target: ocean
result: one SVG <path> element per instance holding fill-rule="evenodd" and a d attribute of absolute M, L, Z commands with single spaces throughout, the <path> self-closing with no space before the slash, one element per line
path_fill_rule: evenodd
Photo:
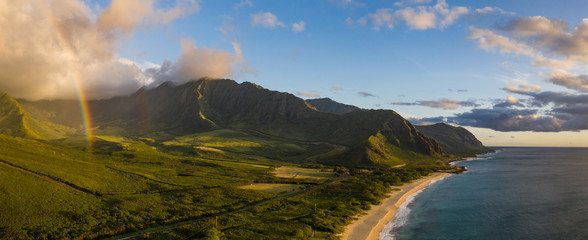
<path fill-rule="evenodd" d="M 394 219 L 380 235 L 380 239 L 412 240 L 417 239 L 473 239 L 477 240 L 514 239 L 588 239 L 588 148 L 509 148 L 501 148 L 498 152 L 484 155 L 479 158 L 455 163 L 468 169 L 465 173 L 451 176 L 430 185 L 420 193 L 411 197 L 397 213 Z"/>

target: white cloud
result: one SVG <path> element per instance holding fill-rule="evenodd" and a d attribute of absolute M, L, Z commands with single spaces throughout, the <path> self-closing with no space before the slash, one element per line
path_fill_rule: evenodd
<path fill-rule="evenodd" d="M 301 21 L 297 23 L 293 23 L 292 26 L 292 31 L 293 31 L 297 33 L 301 32 L 305 30 L 306 23 L 305 21 Z"/>
<path fill-rule="evenodd" d="M 234 9 L 237 10 L 240 8 L 247 6 L 252 7 L 254 6 L 254 3 L 249 0 L 241 0 L 239 3 L 235 4 Z"/>
<path fill-rule="evenodd" d="M 367 17 L 371 22 L 372 24 L 372 29 L 377 31 L 381 29 L 380 28 L 384 27 L 389 29 L 393 29 L 395 20 L 394 16 L 391 9 L 385 8 L 387 9 L 379 9 L 374 13 L 368 14 Z M 362 26 L 366 21 L 362 20 Z"/>
<path fill-rule="evenodd" d="M 166 61 L 161 65 L 145 62 L 139 65 L 130 60 L 117 57 L 118 47 L 126 38 L 118 33 L 131 33 L 138 27 L 145 25 L 166 23 L 198 9 L 198 1 L 177 1 L 175 6 L 169 9 L 158 9 L 153 7 L 152 1 L 115 1 L 96 17 L 83 1 L 73 0 L 23 0 L 21 1 L 1 1 L 0 6 L 0 29 L 8 34 L 0 34 L 0 91 L 9 92 L 13 97 L 35 100 L 42 99 L 77 98 L 80 91 L 90 99 L 100 99 L 129 94 L 148 84 L 164 80 L 184 81 L 202 76 L 219 77 L 229 77 L 254 71 L 247 66 L 238 44 L 234 43 L 234 53 L 216 49 L 196 48 L 194 44 L 182 43 L 182 54 L 174 63 Z M 132 5 L 137 12 L 130 13 L 121 9 Z"/>
<path fill-rule="evenodd" d="M 577 90 L 583 92 L 588 92 L 588 75 L 584 74 L 572 74 L 562 70 L 558 70 L 553 72 L 549 75 L 548 80 L 554 84 L 566 87 L 570 89 Z"/>
<path fill-rule="evenodd" d="M 469 38 L 477 40 L 480 47 L 487 50 L 498 49 L 500 53 L 507 53 L 522 54 L 532 58 L 532 64 L 558 70 L 578 68 L 578 64 L 588 67 L 588 19 L 584 19 L 570 31 L 570 27 L 565 21 L 556 19 L 552 20 L 541 16 L 516 18 L 501 26 L 495 31 L 476 27 L 470 27 L 471 34 Z M 501 31 L 503 35 L 496 33 L 497 31 Z"/>
<path fill-rule="evenodd" d="M 518 100 L 514 97 L 509 95 L 508 97 L 507 95 L 507 103 L 511 104 L 513 105 L 518 103 Z"/>
<path fill-rule="evenodd" d="M 239 76 L 245 73 L 255 73 L 255 70 L 251 69 L 244 60 L 240 46 L 237 42 L 232 42 L 234 53 L 216 49 L 211 49 L 204 47 L 197 47 L 195 43 L 192 39 L 182 39 L 181 42 L 182 51 L 180 56 L 173 62 L 165 61 L 160 68 L 149 69 L 146 73 L 150 80 L 149 87 L 155 87 L 166 81 L 170 81 L 181 84 L 192 80 L 196 80 L 205 77 L 212 78 L 235 77 Z"/>
<path fill-rule="evenodd" d="M 407 8 L 396 11 L 395 15 L 406 22 L 407 25 L 413 29 L 419 30 L 423 30 L 436 27 L 437 17 L 435 13 L 423 7 L 420 7 L 416 10 L 412 8 Z"/>
<path fill-rule="evenodd" d="M 509 38 L 498 34 L 488 29 L 484 29 L 471 26 L 469 29 L 471 33 L 467 38 L 474 40 L 478 40 L 478 46 L 483 49 L 490 51 L 497 49 L 501 53 L 507 53 L 522 54 L 528 56 L 534 56 L 535 52 L 533 48 L 525 44 Z"/>
<path fill-rule="evenodd" d="M 166 24 L 174 20 L 197 11 L 201 8 L 199 4 L 196 0 L 178 0 L 173 8 L 167 9 L 163 9 L 153 8 L 154 0 L 113 0 L 109 6 L 105 8 L 98 18 L 98 23 L 101 28 L 109 30 L 119 30 L 125 32 L 129 32 L 133 30 L 141 24 L 148 24 L 153 25 Z"/>
<path fill-rule="evenodd" d="M 450 8 L 448 4 L 443 0 L 439 0 L 434 6 L 424 6 L 406 7 L 395 11 L 389 8 L 384 8 L 378 9 L 373 13 L 371 13 L 357 20 L 358 25 L 366 25 L 369 21 L 372 25 L 372 29 L 377 31 L 383 28 L 393 29 L 396 23 L 402 21 L 410 28 L 415 30 L 438 29 L 443 29 L 456 22 L 460 17 L 469 13 L 470 12 L 468 8 L 459 6 Z M 411 1 L 409 2 L 397 2 L 396 6 L 402 6 L 412 4 L 428 3 L 431 1 Z M 353 23 L 353 20 L 349 18 L 345 21 L 349 24 Z"/>
<path fill-rule="evenodd" d="M 251 25 L 255 27 L 259 26 L 267 28 L 286 27 L 286 25 L 278 20 L 277 16 L 270 12 L 264 12 L 266 13 L 252 14 L 251 17 Z"/>
<path fill-rule="evenodd" d="M 512 87 L 506 87 L 502 89 L 508 92 L 523 94 L 537 92 L 541 91 L 541 87 L 537 85 L 530 84 L 526 84 L 511 82 L 507 82 L 506 84 Z"/>

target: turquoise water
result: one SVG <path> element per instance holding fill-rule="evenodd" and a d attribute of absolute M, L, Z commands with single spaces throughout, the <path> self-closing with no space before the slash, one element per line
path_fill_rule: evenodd
<path fill-rule="evenodd" d="M 499 152 L 487 155 L 480 159 L 459 162 L 455 165 L 467 166 L 467 173 L 452 176 L 431 185 L 421 193 L 415 196 L 413 201 L 408 204 L 407 208 L 401 209 L 393 221 L 394 228 L 381 234 L 381 239 L 398 239 L 402 240 L 425 239 L 473 239 L 477 240 L 498 239 L 588 239 L 588 148 L 502 148 Z"/>

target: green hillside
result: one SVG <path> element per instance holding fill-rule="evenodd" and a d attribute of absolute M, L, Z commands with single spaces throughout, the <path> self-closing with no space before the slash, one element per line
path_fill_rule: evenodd
<path fill-rule="evenodd" d="M 395 146 L 406 151 L 413 152 L 424 159 L 443 155 L 443 151 L 435 141 L 422 134 L 410 123 L 392 110 L 363 110 L 340 114 L 321 112 L 307 102 L 291 94 L 269 90 L 248 82 L 239 84 L 231 80 L 222 80 L 201 79 L 178 86 L 166 83 L 154 89 L 141 89 L 131 96 L 92 101 L 88 103 L 96 134 L 131 136 L 181 136 L 223 129 L 231 129 L 250 132 L 262 136 L 278 138 L 282 140 L 339 145 L 339 149 L 365 147 L 365 141 L 379 133 L 384 136 L 387 142 L 386 146 Z M 83 119 L 74 116 L 81 114 L 75 102 L 62 100 L 30 102 L 23 100 L 22 105 L 40 119 L 67 126 L 73 129 L 81 129 Z M 360 156 L 355 154 L 345 154 L 341 151 L 335 151 L 331 148 L 319 155 L 315 154 L 305 159 L 319 163 L 341 164 L 368 160 L 372 157 L 351 160 L 341 158 L 346 157 Z M 374 159 L 367 166 L 373 166 L 390 162 Z M 393 156 L 398 151 L 390 151 Z"/>
<path fill-rule="evenodd" d="M 494 151 L 484 146 L 472 133 L 461 127 L 456 127 L 443 123 L 437 123 L 439 124 L 418 126 L 417 127 L 420 131 L 438 141 L 440 145 L 447 153 L 459 156 L 474 156 L 478 154 L 491 152 Z"/>
<path fill-rule="evenodd" d="M 3 134 L 20 137 L 24 137 L 36 139 L 52 139 L 61 138 L 75 132 L 75 129 L 47 121 L 38 120 L 32 117 L 29 113 L 24 110 L 18 102 L 9 95 L 5 93 L 0 93 L 0 133 Z"/>

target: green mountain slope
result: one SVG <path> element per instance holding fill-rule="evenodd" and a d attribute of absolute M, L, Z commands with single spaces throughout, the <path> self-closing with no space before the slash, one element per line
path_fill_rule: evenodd
<path fill-rule="evenodd" d="M 306 100 L 307 102 L 318 110 L 324 112 L 343 114 L 351 112 L 358 110 L 360 110 L 361 109 L 357 107 L 352 105 L 343 104 L 332 100 L 333 99 L 327 98 L 318 98 L 316 99 L 308 99 Z"/>
<path fill-rule="evenodd" d="M 456 127 L 441 123 L 430 125 L 416 126 L 420 131 L 438 141 L 441 146 L 447 153 L 459 156 L 471 156 L 494 151 L 484 146 L 470 131 L 460 127 Z"/>
<path fill-rule="evenodd" d="M 291 141 L 334 144 L 362 154 L 327 154 L 320 158 L 314 158 L 314 161 L 332 164 L 361 162 L 361 165 L 396 165 L 403 164 L 400 159 L 408 153 L 413 153 L 413 159 L 429 159 L 443 155 L 443 151 L 437 142 L 423 134 L 405 119 L 392 110 L 359 110 L 343 114 L 337 114 L 318 111 L 306 101 L 291 94 L 268 90 L 254 84 L 246 82 L 240 84 L 231 80 L 200 79 L 178 86 L 167 83 L 153 89 L 141 89 L 132 95 L 104 100 L 95 100 L 88 103 L 93 126 L 98 135 L 149 136 L 155 133 L 173 136 L 180 136 L 221 129 L 233 129 L 252 132 Z M 74 101 L 45 101 L 31 102 L 22 100 L 22 104 L 30 114 L 40 121 L 47 121 L 81 130 L 83 125 L 78 103 Z M 370 149 L 374 149 L 376 145 L 388 149 L 377 154 L 365 153 Z M 378 139 L 377 144 L 369 139 Z M 397 159 L 385 161 L 381 159 Z"/>
<path fill-rule="evenodd" d="M 75 132 L 74 129 L 47 121 L 38 120 L 32 117 L 23 109 L 19 103 L 8 94 L 4 93 L 0 93 L 0 133 L 6 135 L 38 139 L 53 139 L 60 138 Z"/>

